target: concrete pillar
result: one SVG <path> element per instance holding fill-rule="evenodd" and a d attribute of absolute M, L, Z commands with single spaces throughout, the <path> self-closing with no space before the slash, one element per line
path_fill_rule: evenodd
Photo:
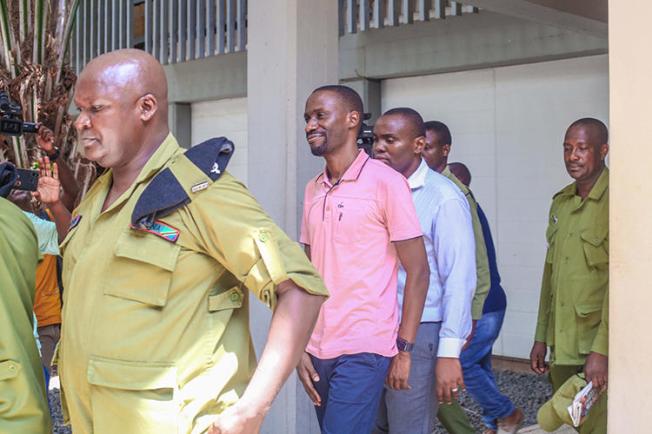
<path fill-rule="evenodd" d="M 188 148 L 192 145 L 191 128 L 191 105 L 186 103 L 169 103 L 168 108 L 168 120 L 170 129 L 177 139 L 180 146 Z"/>
<path fill-rule="evenodd" d="M 248 184 L 250 189 L 273 219 L 292 237 L 296 237 L 302 209 L 302 200 L 305 183 L 323 167 L 323 161 L 311 155 L 305 138 L 303 116 L 306 98 L 316 86 L 337 83 L 338 65 L 338 2 L 318 0 L 278 0 L 249 2 L 248 11 L 247 75 L 248 119 Z M 262 431 L 268 433 L 306 433 L 317 432 L 313 409 L 294 373 L 278 397 Z M 251 325 L 257 353 L 260 354 L 267 333 L 270 315 L 259 303 L 252 303 Z"/>
<path fill-rule="evenodd" d="M 652 109 L 652 86 L 649 81 L 652 70 L 652 59 L 642 54 L 649 50 L 649 42 L 652 38 L 652 29 L 648 23 L 652 14 L 652 3 L 646 0 L 633 0 L 626 2 L 611 0 L 609 6 L 610 125 L 611 129 L 610 232 L 610 313 L 609 432 L 613 434 L 627 433 L 638 434 L 649 433 L 652 410 L 652 376 L 652 347 L 649 343 L 649 332 L 652 328 L 652 293 L 650 283 L 650 265 L 652 261 L 652 231 L 648 228 L 652 218 L 652 174 L 650 167 L 652 156 L 649 135 L 646 129 Z"/>
<path fill-rule="evenodd" d="M 381 84 L 380 80 L 366 79 L 360 79 L 358 80 L 348 81 L 341 83 L 350 87 L 358 92 L 363 100 L 365 113 L 371 113 L 371 117 L 368 123 L 373 124 L 378 117 L 382 114 L 381 99 Z"/>

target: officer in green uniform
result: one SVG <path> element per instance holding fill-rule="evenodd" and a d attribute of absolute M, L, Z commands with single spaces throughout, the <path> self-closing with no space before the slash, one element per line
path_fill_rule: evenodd
<path fill-rule="evenodd" d="M 34 327 L 33 305 L 35 286 L 36 267 L 39 259 L 38 246 L 35 231 L 31 223 L 20 209 L 3 197 L 0 197 L 0 265 L 0 334 L 0 433 L 50 434 L 51 430 L 43 369 L 33 333 Z M 0 196 L 5 196 L 16 179 L 12 168 L 5 163 L 0 166 Z"/>
<path fill-rule="evenodd" d="M 608 327 L 609 243 L 608 239 L 609 221 L 609 174 L 604 162 L 608 152 L 608 132 L 605 125 L 597 119 L 585 118 L 576 121 L 568 128 L 564 141 L 564 160 L 568 173 L 575 181 L 556 194 L 553 198 L 546 235 L 548 244 L 543 276 L 535 340 L 530 356 L 532 369 L 540 375 L 548 371 L 555 392 L 569 377 L 583 371 L 587 381 L 602 390 L 606 390 L 608 365 Z M 606 411 L 599 409 L 593 412 L 602 420 L 591 420 L 592 412 L 580 429 L 580 433 L 606 433 Z M 596 405 L 606 408 L 607 398 L 605 392 Z M 551 349 L 549 367 L 546 361 L 547 346 Z"/>
<path fill-rule="evenodd" d="M 75 434 L 256 433 L 284 381 L 299 362 L 327 292 L 317 273 L 300 248 L 275 225 L 243 185 L 224 170 L 234 146 L 224 138 L 210 140 L 185 152 L 169 132 L 167 121 L 167 87 L 164 70 L 154 58 L 140 50 L 119 50 L 96 58 L 85 67 L 76 84 L 74 101 L 80 112 L 74 124 L 86 157 L 109 170 L 98 179 L 74 212 L 69 231 L 61 246 L 64 254 L 64 304 L 61 340 L 58 353 L 64 408 Z M 274 310 L 268 340 L 257 367 L 249 331 L 248 290 Z"/>
<path fill-rule="evenodd" d="M 429 121 L 425 123 L 426 129 L 426 144 L 422 154 L 431 169 L 440 173 L 455 183 L 464 194 L 470 206 L 475 243 L 477 283 L 472 303 L 472 311 L 473 329 L 466 342 L 470 341 L 473 336 L 477 321 L 482 317 L 484 303 L 491 285 L 491 280 L 485 242 L 481 224 L 478 216 L 477 203 L 470 189 L 459 180 L 450 170 L 447 163 L 452 141 L 450 131 L 446 125 L 438 121 Z M 451 405 L 439 405 L 438 418 L 450 434 L 472 434 L 476 433 L 458 402 L 454 401 Z"/>

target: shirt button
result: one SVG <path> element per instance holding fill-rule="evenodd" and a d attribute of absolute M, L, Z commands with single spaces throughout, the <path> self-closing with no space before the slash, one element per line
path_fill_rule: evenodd
<path fill-rule="evenodd" d="M 231 301 L 235 303 L 240 301 L 240 296 L 237 292 L 233 292 L 230 297 Z"/>
<path fill-rule="evenodd" d="M 259 235 L 259 240 L 264 243 L 265 242 L 268 240 L 268 234 L 265 232 L 261 232 Z"/>
<path fill-rule="evenodd" d="M 326 211 L 330 211 L 331 207 L 330 209 L 330 206 L 327 206 L 326 209 Z"/>

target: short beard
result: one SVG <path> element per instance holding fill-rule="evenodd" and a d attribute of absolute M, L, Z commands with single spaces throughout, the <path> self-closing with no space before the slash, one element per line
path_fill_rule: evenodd
<path fill-rule="evenodd" d="M 325 142 L 317 147 L 310 147 L 311 152 L 313 156 L 317 156 L 320 157 L 326 154 L 328 150 L 328 147 L 326 142 Z"/>

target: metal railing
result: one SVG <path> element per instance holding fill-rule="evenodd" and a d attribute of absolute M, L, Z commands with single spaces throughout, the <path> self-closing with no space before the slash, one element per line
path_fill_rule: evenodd
<path fill-rule="evenodd" d="M 70 54 L 73 67 L 78 72 L 94 57 L 107 52 L 124 48 L 141 48 L 153 55 L 163 64 L 173 64 L 232 52 L 245 51 L 247 41 L 246 22 L 247 0 L 81 0 L 78 8 L 74 32 L 72 33 Z"/>
<path fill-rule="evenodd" d="M 477 13 L 478 9 L 472 6 L 463 5 L 463 2 L 448 0 L 339 0 L 340 35 L 360 32 L 372 29 L 379 29 L 385 27 L 390 27 L 427 21 L 431 19 L 443 19 L 449 16 L 457 16 L 468 13 Z"/>
<path fill-rule="evenodd" d="M 173 64 L 228 53 L 245 51 L 247 42 L 247 0 L 80 0 L 70 49 L 71 63 L 77 73 L 94 57 L 113 50 L 132 47 L 141 48 L 153 55 L 163 64 Z M 451 0 L 339 0 L 339 23 L 341 35 L 435 19 L 477 12 L 476 8 Z"/>

